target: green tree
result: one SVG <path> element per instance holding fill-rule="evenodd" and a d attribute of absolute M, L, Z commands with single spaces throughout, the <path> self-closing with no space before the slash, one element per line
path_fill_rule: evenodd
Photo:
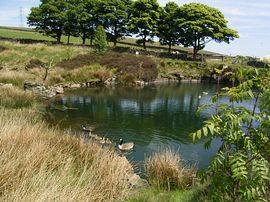
<path fill-rule="evenodd" d="M 61 41 L 61 37 L 63 33 L 64 25 L 66 21 L 66 15 L 65 13 L 67 9 L 65 0 L 41 0 L 41 4 L 37 7 L 32 7 L 31 12 L 28 17 L 28 24 L 31 26 L 35 26 L 37 31 L 38 31 L 45 34 L 57 39 L 57 42 L 60 43 Z"/>
<path fill-rule="evenodd" d="M 65 12 L 66 18 L 65 16 L 66 21 L 64 22 L 64 26 L 63 30 L 65 35 L 68 36 L 67 43 L 68 45 L 70 41 L 70 36 L 73 36 L 78 37 L 79 35 L 79 27 L 78 16 L 76 6 L 76 0 L 72 0 L 68 2 L 67 3 L 67 11 Z"/>
<path fill-rule="evenodd" d="M 104 29 L 103 26 L 99 25 L 96 30 L 93 41 L 93 45 L 96 51 L 99 52 L 104 52 L 107 48 L 108 44 L 107 43 L 106 34 Z"/>
<path fill-rule="evenodd" d="M 78 19 L 79 29 L 79 33 L 82 38 L 83 42 L 84 45 L 87 39 L 89 38 L 90 40 L 90 45 L 92 45 L 94 34 L 99 21 L 98 17 L 99 17 L 98 11 L 98 7 L 100 3 L 100 1 L 98 0 L 76 0 L 78 1 L 77 8 Z"/>
<path fill-rule="evenodd" d="M 169 47 L 169 54 L 171 51 L 171 46 L 178 44 L 179 38 L 179 34 L 177 28 L 177 21 L 180 19 L 177 19 L 177 9 L 179 8 L 178 4 L 177 4 L 173 2 L 170 2 L 166 4 L 164 8 L 162 8 L 162 11 L 160 15 L 160 19 L 158 25 L 158 34 L 159 40 L 162 45 L 168 45 Z"/>
<path fill-rule="evenodd" d="M 160 10 L 161 10 L 159 5 L 157 1 L 155 0 L 139 0 L 134 3 L 131 21 L 130 20 L 129 27 L 130 31 L 135 34 L 139 34 L 136 36 L 140 37 L 143 45 L 143 48 L 146 49 L 146 45 L 147 37 L 150 37 L 151 40 L 158 32 L 158 22 Z"/>
<path fill-rule="evenodd" d="M 107 31 L 109 39 L 114 42 L 114 46 L 116 46 L 117 42 L 118 39 L 124 36 L 128 35 L 127 25 L 130 17 L 132 1 L 130 0 L 105 0 L 107 1 L 102 1 L 103 12 L 99 12 L 104 18 L 104 25 Z"/>
<path fill-rule="evenodd" d="M 203 176 L 205 180 L 210 179 L 209 195 L 213 201 L 266 201 L 269 197 L 269 184 L 270 180 L 269 176 L 270 136 L 270 118 L 269 114 L 270 104 L 270 76 L 269 71 L 262 69 L 254 69 L 250 70 L 241 70 L 242 73 L 236 72 L 227 72 L 234 80 L 237 79 L 240 85 L 230 88 L 225 88 L 225 93 L 220 95 L 229 96 L 231 104 L 214 104 L 212 107 L 218 106 L 217 113 L 210 118 L 212 119 L 205 121 L 205 126 L 193 134 L 193 140 L 201 139 L 202 137 L 206 138 L 205 147 L 209 148 L 213 139 L 217 138 L 222 141 L 222 145 L 207 169 Z M 240 105 L 239 107 L 234 106 L 234 102 L 241 102 L 248 99 L 253 99 L 254 103 L 252 107 L 248 109 Z M 223 73 L 225 69 L 217 70 L 219 77 Z M 219 94 L 212 99 L 217 103 Z M 257 109 L 260 103 L 260 110 Z"/>
<path fill-rule="evenodd" d="M 224 42 L 228 43 L 235 38 L 239 37 L 236 31 L 232 29 L 228 28 L 227 23 L 228 23 L 225 19 L 223 14 L 219 10 L 200 3 L 191 3 L 183 6 L 178 9 L 179 16 L 178 18 L 183 20 L 178 22 L 178 30 L 181 31 L 181 35 L 179 42 L 186 47 L 193 47 L 193 59 L 196 60 L 196 56 L 199 50 L 203 49 L 207 43 L 213 40 L 217 42 Z"/>

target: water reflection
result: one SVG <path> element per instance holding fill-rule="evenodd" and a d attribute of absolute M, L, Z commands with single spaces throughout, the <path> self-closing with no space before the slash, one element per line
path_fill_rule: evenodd
<path fill-rule="evenodd" d="M 214 153 L 216 152 L 220 144 L 218 140 L 214 141 L 213 147 L 208 151 L 203 148 L 203 142 L 193 145 L 189 134 L 202 126 L 202 122 L 208 117 L 210 111 L 206 111 L 200 115 L 196 115 L 196 111 L 199 106 L 204 103 L 210 103 L 211 97 L 215 91 L 216 86 L 205 84 L 173 84 L 171 85 L 149 86 L 142 89 L 127 88 L 105 89 L 107 88 L 87 89 L 82 89 L 68 92 L 62 97 L 53 100 L 49 105 L 49 111 L 51 115 L 49 121 L 54 124 L 58 124 L 64 128 L 70 128 L 74 130 L 80 130 L 82 124 L 87 124 L 96 127 L 96 132 L 108 137 L 116 142 L 121 138 L 127 141 L 133 141 L 135 144 L 135 152 L 127 156 L 135 161 L 141 161 L 147 156 L 164 148 L 169 147 L 178 151 L 187 162 L 197 162 L 200 167 L 205 167 Z M 202 95 L 203 90 L 209 93 L 207 95 Z M 62 110 L 56 110 L 60 105 Z M 202 99 L 198 99 L 199 95 L 201 95 Z"/>

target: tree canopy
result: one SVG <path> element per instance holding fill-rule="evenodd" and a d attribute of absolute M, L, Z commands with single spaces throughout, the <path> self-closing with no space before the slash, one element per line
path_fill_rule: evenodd
<path fill-rule="evenodd" d="M 191 3 L 183 6 L 178 9 L 177 13 L 179 14 L 178 19 L 180 19 L 178 23 L 178 28 L 181 33 L 181 37 L 179 38 L 179 42 L 186 47 L 193 47 L 193 58 L 196 59 L 197 52 L 203 49 L 207 43 L 213 40 L 217 42 L 224 42 L 228 43 L 235 38 L 239 37 L 236 31 L 232 29 L 228 28 L 227 23 L 223 14 L 219 10 L 200 3 Z"/>
<path fill-rule="evenodd" d="M 150 37 L 150 41 L 158 32 L 158 22 L 160 10 L 161 10 L 159 5 L 157 1 L 155 0 L 139 0 L 134 3 L 131 20 L 129 24 L 129 29 L 130 29 L 132 33 L 137 34 L 137 36 L 141 37 L 142 45 L 143 43 L 143 48 L 146 49 L 146 45 L 147 37 Z"/>
<path fill-rule="evenodd" d="M 146 48 L 146 43 L 153 40 L 155 36 L 159 37 L 160 43 L 169 46 L 169 53 L 173 45 L 180 45 L 193 48 L 193 58 L 196 59 L 197 52 L 203 49 L 208 42 L 212 41 L 228 43 L 235 38 L 239 37 L 236 31 L 229 28 L 223 14 L 219 10 L 200 3 L 192 3 L 180 6 L 173 2 L 167 3 L 165 7 L 161 8 L 156 0 L 96 0 L 41 0 L 41 4 L 37 7 L 33 7 L 28 18 L 28 25 L 35 26 L 38 31 L 55 38 L 60 42 L 62 34 L 68 35 L 68 44 L 70 36 L 81 36 L 84 45 L 87 39 L 90 39 L 90 45 L 92 45 L 94 34 L 99 24 L 104 27 L 108 39 L 116 44 L 118 39 L 133 34 L 141 38 L 137 41 L 142 44 L 144 49 Z"/>
<path fill-rule="evenodd" d="M 35 26 L 37 31 L 44 33 L 57 39 L 57 42 L 60 42 L 62 34 L 63 34 L 64 25 L 67 19 L 65 13 L 67 9 L 67 5 L 65 0 L 42 0 L 40 6 L 38 7 L 33 7 L 29 16 L 28 17 L 28 24 L 32 26 Z"/>
<path fill-rule="evenodd" d="M 177 11 L 179 7 L 175 2 L 168 2 L 162 10 L 160 16 L 160 18 L 158 24 L 158 36 L 161 44 L 164 45 L 168 45 L 169 47 L 169 52 L 171 52 L 171 46 L 178 44 L 179 44 L 179 32 L 177 28 L 177 21 L 180 20 L 176 18 L 177 16 Z"/>

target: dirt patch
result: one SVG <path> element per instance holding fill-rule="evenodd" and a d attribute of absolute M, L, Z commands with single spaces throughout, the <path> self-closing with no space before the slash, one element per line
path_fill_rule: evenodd
<path fill-rule="evenodd" d="M 28 64 L 27 64 L 25 68 L 28 70 L 29 69 L 40 68 L 44 66 L 45 64 L 45 63 L 38 59 L 31 59 Z"/>
<path fill-rule="evenodd" d="M 150 58 L 146 56 L 141 56 L 130 54 L 124 54 L 109 52 L 110 53 L 103 54 L 91 53 L 83 55 L 80 55 L 74 58 L 69 60 L 65 60 L 57 64 L 57 66 L 62 68 L 69 69 L 73 69 L 78 68 L 89 65 L 95 64 L 99 64 L 109 69 L 116 68 L 120 77 L 127 80 L 127 82 L 137 79 L 146 81 L 150 81 L 155 80 L 158 74 L 157 67 L 155 62 Z"/>

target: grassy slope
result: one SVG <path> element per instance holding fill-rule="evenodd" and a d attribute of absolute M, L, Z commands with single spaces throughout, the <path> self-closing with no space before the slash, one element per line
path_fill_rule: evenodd
<path fill-rule="evenodd" d="M 39 40 L 44 41 L 55 42 L 56 40 L 55 39 L 51 37 L 45 36 L 39 33 L 33 31 L 33 29 L 29 28 L 6 27 L 5 27 L 0 27 L 0 38 L 21 39 Z M 126 39 L 121 40 L 118 46 L 123 47 L 135 47 L 139 49 L 142 49 L 142 47 L 136 45 L 136 39 L 132 38 L 124 38 Z M 165 53 L 168 49 L 168 47 L 167 46 L 163 46 L 158 42 L 153 42 L 155 43 L 147 44 L 147 48 L 152 50 L 161 51 L 165 51 Z M 192 53 L 192 49 L 178 46 L 173 46 L 172 49 L 173 49 L 190 53 Z M 70 43 L 75 44 L 82 44 L 82 41 L 80 37 L 70 37 Z M 205 54 L 218 54 L 213 52 L 202 50 L 204 51 L 200 51 L 200 53 Z M 64 43 L 68 42 L 67 41 L 67 37 L 63 36 L 61 40 Z M 89 40 L 87 40 L 86 43 L 89 44 Z M 112 46 L 112 43 L 109 44 Z"/>

